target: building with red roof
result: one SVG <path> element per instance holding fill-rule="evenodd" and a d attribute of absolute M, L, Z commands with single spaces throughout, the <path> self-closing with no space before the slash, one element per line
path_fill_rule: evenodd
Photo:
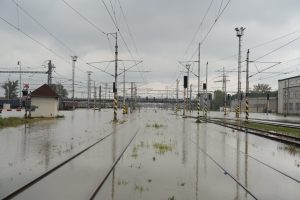
<path fill-rule="evenodd" d="M 59 96 L 49 85 L 45 84 L 34 90 L 31 94 L 31 106 L 36 108 L 35 109 L 31 114 L 32 117 L 55 117 L 58 115 L 59 97 Z"/>

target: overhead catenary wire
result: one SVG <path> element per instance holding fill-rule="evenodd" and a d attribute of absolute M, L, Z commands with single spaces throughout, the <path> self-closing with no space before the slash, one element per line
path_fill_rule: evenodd
<path fill-rule="evenodd" d="M 102 34 L 106 35 L 106 33 L 99 27 L 86 17 L 82 14 L 76 9 L 72 6 L 66 1 L 65 0 L 61 0 L 62 2 L 70 8 L 76 13 L 84 20 L 92 26 L 99 32 Z"/>
<path fill-rule="evenodd" d="M 133 60 L 135 60 L 133 55 L 121 31 L 120 30 L 119 26 L 112 15 L 109 9 L 104 0 L 101 0 L 102 3 L 104 6 L 112 21 L 116 29 L 119 34 L 122 41 L 125 46 L 126 49 L 130 55 Z M 144 82 L 146 82 L 141 72 L 140 74 Z M 136 67 L 139 69 L 139 66 Z M 99 1 L 100 1 L 100 0 L 97 0 Z"/>
<path fill-rule="evenodd" d="M 37 44 L 53 54 L 68 64 L 70 64 L 70 61 L 67 60 L 62 56 L 52 49 L 47 46 L 43 43 L 36 39 L 32 36 L 13 24 L 7 20 L 0 16 L 0 19 L 16 30 L 24 35 L 28 38 L 35 42 Z"/>

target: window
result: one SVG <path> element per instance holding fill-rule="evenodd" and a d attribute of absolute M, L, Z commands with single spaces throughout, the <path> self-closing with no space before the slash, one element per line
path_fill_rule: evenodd
<path fill-rule="evenodd" d="M 296 103 L 296 110 L 299 111 L 300 109 L 300 103 Z"/>
<path fill-rule="evenodd" d="M 284 109 L 286 112 L 287 108 L 287 103 L 284 103 Z"/>
<path fill-rule="evenodd" d="M 296 99 L 300 99 L 300 91 L 296 92 L 295 93 L 295 97 Z"/>
<path fill-rule="evenodd" d="M 293 103 L 289 103 L 288 106 L 290 111 L 294 110 L 293 109 Z"/>

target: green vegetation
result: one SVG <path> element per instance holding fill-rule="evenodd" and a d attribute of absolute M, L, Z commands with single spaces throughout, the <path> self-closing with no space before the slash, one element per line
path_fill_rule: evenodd
<path fill-rule="evenodd" d="M 172 147 L 171 145 L 163 143 L 154 143 L 153 146 L 156 150 L 157 153 L 160 154 L 165 154 L 165 153 L 170 151 L 171 152 L 173 148 Z"/>
<path fill-rule="evenodd" d="M 233 122 L 229 122 L 226 120 L 221 120 L 222 122 L 233 125 L 238 126 L 247 127 L 245 128 L 260 130 L 272 132 L 276 134 L 277 133 L 291 136 L 298 137 L 300 138 L 300 129 L 294 128 L 285 127 L 268 124 L 264 124 L 252 122 L 241 122 L 237 121 Z"/>
<path fill-rule="evenodd" d="M 258 129 L 267 131 L 271 131 L 277 133 L 279 133 L 292 136 L 299 137 L 300 139 L 300 130 L 296 128 L 283 127 L 279 126 L 263 124 L 261 124 L 253 122 L 246 122 L 248 123 L 244 123 L 244 126 L 248 128 Z"/>
<path fill-rule="evenodd" d="M 138 146 L 134 146 L 131 156 L 132 157 L 136 159 L 138 156 Z"/>
<path fill-rule="evenodd" d="M 124 180 L 118 180 L 118 185 L 124 185 L 124 186 L 128 185 L 129 182 Z"/>
<path fill-rule="evenodd" d="M 68 93 L 67 91 L 61 83 L 55 83 L 57 84 L 52 84 L 50 85 L 51 89 L 52 89 L 62 98 L 67 98 L 68 94 Z"/>
<path fill-rule="evenodd" d="M 149 127 L 158 128 L 156 129 L 164 127 L 165 125 L 157 123 L 156 121 L 155 123 L 151 125 L 152 124 L 147 124 L 146 127 Z"/>
<path fill-rule="evenodd" d="M 294 145 L 283 145 L 285 146 L 280 146 L 279 149 L 284 150 L 289 152 L 290 154 L 295 155 L 299 153 L 300 155 L 300 149 L 299 149 Z"/>
<path fill-rule="evenodd" d="M 175 197 L 173 196 L 171 197 L 169 197 L 168 200 L 175 200 Z"/>
<path fill-rule="evenodd" d="M 24 124 L 29 124 L 45 120 L 53 120 L 53 118 L 45 118 L 47 117 L 39 118 L 20 118 L 16 117 L 2 118 L 0 116 L 0 128 L 10 127 L 14 127 Z"/>
<path fill-rule="evenodd" d="M 145 188 L 142 186 L 138 186 L 140 185 L 135 184 L 134 190 L 139 192 L 142 193 L 144 191 L 149 191 L 149 188 Z"/>
<path fill-rule="evenodd" d="M 17 92 L 19 84 L 18 80 L 14 81 L 12 81 L 8 80 L 8 81 L 4 83 L 1 87 L 5 90 L 5 98 L 12 99 L 12 98 L 16 98 L 17 96 Z"/>
<path fill-rule="evenodd" d="M 131 156 L 132 157 L 136 159 L 138 156 L 138 150 L 141 148 L 149 148 L 150 147 L 149 144 L 145 144 L 145 142 L 144 141 L 140 141 L 140 143 L 135 145 L 134 144 L 133 150 Z"/>
<path fill-rule="evenodd" d="M 66 116 L 62 115 L 57 115 L 56 118 L 64 118 Z"/>

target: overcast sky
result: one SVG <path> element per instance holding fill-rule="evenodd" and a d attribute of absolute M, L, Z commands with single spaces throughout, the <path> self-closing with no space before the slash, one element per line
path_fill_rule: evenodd
<path fill-rule="evenodd" d="M 196 60 L 198 42 L 204 39 L 218 15 L 222 14 L 209 33 L 201 46 L 201 80 L 205 80 L 205 63 L 209 62 L 208 81 L 208 90 L 222 89 L 222 82 L 214 82 L 220 80 L 221 73 L 216 71 L 224 69 L 234 71 L 228 74 L 227 90 L 233 92 L 237 90 L 237 64 L 238 42 L 234 28 L 242 26 L 246 28 L 242 41 L 242 60 L 246 59 L 246 50 L 250 47 L 250 60 L 254 60 L 286 44 L 290 41 L 295 41 L 280 49 L 250 64 L 250 75 L 274 64 L 260 62 L 284 62 L 266 71 L 271 73 L 260 73 L 250 78 L 250 88 L 253 84 L 262 83 L 270 84 L 273 90 L 277 89 L 277 80 L 283 78 L 300 75 L 300 57 L 299 53 L 300 41 L 296 40 L 300 35 L 300 0 L 232 0 L 224 10 L 228 0 L 118 0 L 104 0 L 112 18 L 116 20 L 125 43 L 119 35 L 119 59 L 128 60 L 143 60 L 143 64 L 131 69 L 135 71 L 152 71 L 147 73 L 140 73 L 134 72 L 128 73 L 126 78 L 128 82 L 138 82 L 139 87 L 157 89 L 175 88 L 177 78 L 179 78 L 181 88 L 184 68 L 177 62 L 184 60 Z M 76 64 L 76 96 L 81 97 L 86 90 L 87 80 L 86 71 L 93 71 L 92 79 L 96 81 L 96 85 L 107 82 L 111 86 L 113 77 L 85 64 L 85 62 L 105 61 L 114 59 L 114 38 L 101 33 L 116 32 L 116 28 L 104 5 L 102 0 L 42 0 L 0 0 L 0 36 L 1 40 L 0 55 L 0 70 L 18 70 L 17 61 L 21 61 L 24 70 L 35 70 L 46 71 L 45 65 L 50 58 L 55 65 L 54 82 L 62 82 L 69 91 L 71 90 L 71 54 L 81 57 Z M 23 82 L 30 83 L 32 90 L 47 81 L 46 75 L 31 74 L 22 76 Z M 108 64 L 94 64 L 109 73 L 114 73 L 114 63 Z M 0 74 L 0 84 L 8 79 L 17 80 L 19 74 Z M 132 66 L 134 62 L 119 62 L 120 68 Z M 94 25 L 89 24 L 65 3 L 70 5 Z M 190 80 L 194 91 L 197 86 L 197 78 L 192 76 Z M 242 72 L 242 88 L 245 89 L 245 73 Z M 200 24 L 210 4 L 210 9 L 202 25 Z M 197 63 L 193 62 L 192 71 L 197 72 Z M 38 21 L 40 25 L 30 18 L 28 14 Z M 245 62 L 241 69 L 245 71 Z M 131 28 L 129 33 L 126 23 Z M 121 12 L 119 1 L 124 12 Z M 44 30 L 41 25 L 46 28 L 49 33 Z M 123 80 L 120 75 L 119 81 Z M 39 44 L 31 39 L 37 40 Z M 20 5 L 19 9 L 16 4 Z M 11 24 L 6 23 L 3 19 Z"/>

